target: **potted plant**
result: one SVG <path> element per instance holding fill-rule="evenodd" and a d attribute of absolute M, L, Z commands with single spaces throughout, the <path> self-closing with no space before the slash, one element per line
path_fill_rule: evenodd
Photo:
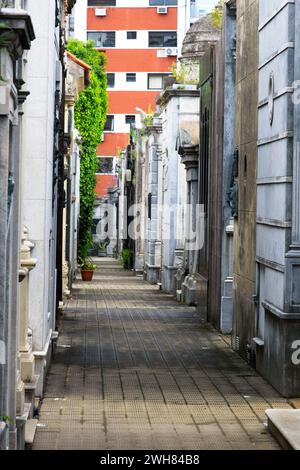
<path fill-rule="evenodd" d="M 98 252 L 98 256 L 101 257 L 106 257 L 107 255 L 107 248 L 109 244 L 109 241 L 107 240 L 99 243 Z"/>
<path fill-rule="evenodd" d="M 90 258 L 86 258 L 84 259 L 79 259 L 79 265 L 81 269 L 81 272 L 82 280 L 88 282 L 92 281 L 95 269 L 97 267 Z"/>
<path fill-rule="evenodd" d="M 122 250 L 121 254 L 122 262 L 124 269 L 132 269 L 133 267 L 133 254 L 131 250 L 127 248 L 126 248 Z"/>

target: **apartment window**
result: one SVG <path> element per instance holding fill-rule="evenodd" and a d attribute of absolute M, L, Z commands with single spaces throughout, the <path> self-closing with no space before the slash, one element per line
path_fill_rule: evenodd
<path fill-rule="evenodd" d="M 148 74 L 148 89 L 151 90 L 160 90 L 164 89 L 164 82 L 168 74 Z"/>
<path fill-rule="evenodd" d="M 87 35 L 88 40 L 92 40 L 94 42 L 95 46 L 96 47 L 100 48 L 115 47 L 115 32 L 102 32 L 98 31 L 100 32 L 88 32 Z"/>
<path fill-rule="evenodd" d="M 137 32 L 135 31 L 128 31 L 127 34 L 127 39 L 129 40 L 133 40 L 137 39 Z"/>
<path fill-rule="evenodd" d="M 177 0 L 149 0 L 149 6 L 175 6 L 179 3 L 178 2 Z"/>
<path fill-rule="evenodd" d="M 136 116 L 134 115 L 127 115 L 126 114 L 125 119 L 126 124 L 133 125 L 135 125 L 136 121 Z"/>
<path fill-rule="evenodd" d="M 114 88 L 115 86 L 115 73 L 107 73 L 107 82 L 108 88 Z"/>
<path fill-rule="evenodd" d="M 113 174 L 114 172 L 114 158 L 112 157 L 100 157 L 98 158 L 98 162 L 97 173 L 100 174 Z"/>
<path fill-rule="evenodd" d="M 114 129 L 114 116 L 112 115 L 108 115 L 107 118 L 104 128 L 104 131 L 108 132 L 112 132 Z"/>
<path fill-rule="evenodd" d="M 126 76 L 126 82 L 136 82 L 136 73 L 127 73 Z"/>
<path fill-rule="evenodd" d="M 149 32 L 149 47 L 177 47 L 177 32 L 172 31 L 168 32 L 155 31 L 153 32 Z"/>
<path fill-rule="evenodd" d="M 107 6 L 116 6 L 116 0 L 88 0 L 88 6 L 94 6 L 99 7 L 97 6 L 102 6 L 106 7 Z"/>

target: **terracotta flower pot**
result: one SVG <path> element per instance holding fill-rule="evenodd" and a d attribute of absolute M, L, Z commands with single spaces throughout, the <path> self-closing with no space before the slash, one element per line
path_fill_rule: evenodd
<path fill-rule="evenodd" d="M 88 282 L 92 281 L 94 273 L 94 270 L 81 270 L 81 272 L 82 280 Z"/>

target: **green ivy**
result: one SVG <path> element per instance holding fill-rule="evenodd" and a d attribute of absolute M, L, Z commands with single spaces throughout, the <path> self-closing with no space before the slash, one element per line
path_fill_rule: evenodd
<path fill-rule="evenodd" d="M 78 257 L 85 260 L 93 242 L 92 235 L 95 195 L 97 162 L 98 146 L 101 141 L 102 135 L 107 113 L 108 106 L 107 87 L 107 79 L 105 69 L 106 59 L 105 55 L 94 49 L 93 42 L 89 41 L 85 43 L 72 38 L 68 43 L 67 49 L 77 57 L 91 66 L 90 83 L 79 95 L 78 99 L 75 105 L 75 125 L 81 137 L 80 150 L 80 224 L 78 248 Z"/>

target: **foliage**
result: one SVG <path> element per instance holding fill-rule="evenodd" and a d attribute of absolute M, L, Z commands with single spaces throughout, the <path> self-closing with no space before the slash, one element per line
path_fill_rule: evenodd
<path fill-rule="evenodd" d="M 130 269 L 132 265 L 133 261 L 133 253 L 130 249 L 126 248 L 122 250 L 121 255 L 123 267 L 126 269 Z"/>
<path fill-rule="evenodd" d="M 78 248 L 78 255 L 81 260 L 85 260 L 91 247 L 93 242 L 92 233 L 94 209 L 96 178 L 95 176 L 98 162 L 97 157 L 97 152 L 98 146 L 101 141 L 104 126 L 106 119 L 108 105 L 107 90 L 107 81 L 105 69 L 105 55 L 94 49 L 92 41 L 82 42 L 75 39 L 71 39 L 68 44 L 67 48 L 71 53 L 91 66 L 92 70 L 90 76 L 90 85 L 81 92 L 75 106 L 75 125 L 81 137 L 80 150 L 80 224 Z"/>
<path fill-rule="evenodd" d="M 171 67 L 170 70 L 172 74 L 172 75 L 176 80 L 177 83 L 184 83 L 185 79 L 185 66 L 182 62 L 180 65 L 180 67 L 179 68 L 177 62 L 174 62 Z"/>
<path fill-rule="evenodd" d="M 110 242 L 107 240 L 99 243 L 99 248 L 102 252 L 106 252 L 108 246 Z"/>
<path fill-rule="evenodd" d="M 223 14 L 224 0 L 219 0 L 218 4 L 216 6 L 213 10 L 211 14 L 211 25 L 218 29 L 221 29 L 222 27 Z"/>
<path fill-rule="evenodd" d="M 86 258 L 84 259 L 79 257 L 78 259 L 79 265 L 82 271 L 83 270 L 90 271 L 94 271 L 96 268 L 97 267 L 96 264 L 94 264 L 91 258 Z"/>
<path fill-rule="evenodd" d="M 5 423 L 7 427 L 8 426 L 10 425 L 8 424 L 13 424 L 13 419 L 11 417 L 7 416 L 2 416 L 0 420 L 1 421 Z"/>
<path fill-rule="evenodd" d="M 149 104 L 147 113 L 142 117 L 142 124 L 145 126 L 149 126 L 153 125 L 154 111 L 153 112 L 151 104 Z"/>
<path fill-rule="evenodd" d="M 120 146 L 118 146 L 117 149 L 117 168 L 118 176 L 121 181 L 122 178 L 122 150 Z"/>
<path fill-rule="evenodd" d="M 170 70 L 172 74 L 172 75 L 176 80 L 176 84 L 194 85 L 198 83 L 198 81 L 190 78 L 191 72 L 191 67 L 187 67 L 187 64 L 181 62 L 179 65 L 177 62 L 174 62 L 171 67 Z"/>

